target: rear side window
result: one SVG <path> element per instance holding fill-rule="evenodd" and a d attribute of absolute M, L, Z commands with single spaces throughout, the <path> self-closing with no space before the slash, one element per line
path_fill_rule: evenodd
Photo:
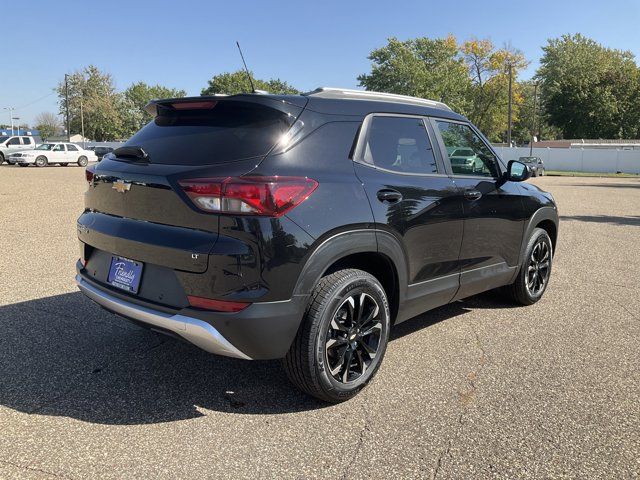
<path fill-rule="evenodd" d="M 79 151 L 77 147 L 74 145 L 68 144 L 67 147 L 68 151 Z"/>
<path fill-rule="evenodd" d="M 437 167 L 431 143 L 428 136 L 424 121 L 420 118 L 409 117 L 375 116 L 371 118 L 367 132 L 361 159 L 364 163 L 395 172 L 419 174 L 430 174 L 437 173 Z"/>
<path fill-rule="evenodd" d="M 151 163 L 166 164 L 201 165 L 217 164 L 266 155 L 283 136 L 295 120 L 295 116 L 283 111 L 257 103 L 241 101 L 217 101 L 212 108 L 194 109 L 159 107 L 158 116 L 128 140 L 125 146 L 141 147 L 148 155 Z"/>

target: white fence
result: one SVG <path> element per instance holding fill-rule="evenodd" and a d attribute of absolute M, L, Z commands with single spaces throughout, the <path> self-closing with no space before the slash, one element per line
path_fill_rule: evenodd
<path fill-rule="evenodd" d="M 624 150 L 585 148 L 533 148 L 533 155 L 543 159 L 546 170 L 573 171 L 607 173 L 619 172 L 640 174 L 640 150 Z M 517 147 L 513 148 L 503 147 L 494 147 L 498 153 L 505 162 L 529 155 L 529 147 Z"/>

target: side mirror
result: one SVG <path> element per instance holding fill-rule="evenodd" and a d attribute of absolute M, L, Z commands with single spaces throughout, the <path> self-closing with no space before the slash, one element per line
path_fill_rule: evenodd
<path fill-rule="evenodd" d="M 529 167 L 525 164 L 521 162 L 514 160 L 508 161 L 508 167 L 506 175 L 508 181 L 521 182 L 526 180 L 531 177 L 531 171 Z"/>

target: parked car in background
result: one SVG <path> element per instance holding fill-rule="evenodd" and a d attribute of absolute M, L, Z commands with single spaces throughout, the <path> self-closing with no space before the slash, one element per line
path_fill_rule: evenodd
<path fill-rule="evenodd" d="M 114 147 L 104 146 L 89 146 L 88 149 L 94 151 L 97 157 L 98 161 L 102 160 L 103 156 L 114 151 Z"/>
<path fill-rule="evenodd" d="M 39 136 L 38 138 L 31 136 L 19 136 L 0 136 L 0 165 L 5 161 L 12 163 L 9 158 L 14 153 L 21 151 L 33 149 L 36 147 Z"/>
<path fill-rule="evenodd" d="M 453 169 L 457 171 L 457 173 L 476 173 L 481 171 L 484 165 L 481 159 L 475 151 L 469 148 L 459 148 L 452 151 L 449 155 L 450 161 Z"/>
<path fill-rule="evenodd" d="M 537 157 L 519 157 L 519 161 L 527 165 L 530 169 L 533 177 L 542 176 L 546 173 L 545 172 L 544 164 L 541 158 Z"/>
<path fill-rule="evenodd" d="M 26 150 L 12 154 L 10 158 L 12 162 L 24 167 L 32 164 L 41 167 L 53 164 L 58 164 L 65 166 L 73 163 L 83 167 L 87 166 L 89 162 L 96 162 L 97 158 L 94 152 L 90 150 L 85 150 L 81 147 L 73 143 L 57 142 L 44 143 L 31 150 Z"/>
<path fill-rule="evenodd" d="M 77 221 L 81 256 L 76 265 L 76 282 L 83 293 L 104 308 L 148 328 L 183 338 L 209 352 L 244 359 L 282 359 L 290 380 L 307 393 L 330 403 L 354 397 L 374 376 L 383 359 L 392 327 L 427 310 L 501 286 L 506 297 L 523 306 L 540 301 L 549 283 L 558 228 L 558 215 L 553 197 L 533 184 L 521 184 L 531 171 L 518 160 L 504 164 L 482 134 L 468 120 L 438 101 L 365 91 L 321 88 L 303 95 L 242 94 L 225 97 L 200 97 L 158 100 L 145 108 L 155 118 L 103 161 L 86 169 L 85 207 Z M 460 157 L 473 159 L 471 173 L 451 161 Z"/>

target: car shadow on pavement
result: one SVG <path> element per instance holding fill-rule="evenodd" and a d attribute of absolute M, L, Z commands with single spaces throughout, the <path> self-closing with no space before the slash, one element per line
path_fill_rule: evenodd
<path fill-rule="evenodd" d="M 570 216 L 564 215 L 559 217 L 561 221 L 569 221 L 573 220 L 577 221 L 599 223 L 621 225 L 640 226 L 640 216 L 612 216 L 600 215 L 596 216 L 592 215 L 578 215 Z"/>
<path fill-rule="evenodd" d="M 301 393 L 289 383 L 279 361 L 246 361 L 211 355 L 193 346 L 135 326 L 99 308 L 78 292 L 48 297 L 0 307 L 0 405 L 25 413 L 68 417 L 92 423 L 125 425 L 159 423 L 201 417 L 210 411 L 243 414 L 279 414 L 323 408 L 329 406 Z M 402 323 L 392 330 L 392 340 L 446 319 L 466 313 L 471 308 L 494 308 L 501 304 L 481 296 L 446 306 Z"/>

